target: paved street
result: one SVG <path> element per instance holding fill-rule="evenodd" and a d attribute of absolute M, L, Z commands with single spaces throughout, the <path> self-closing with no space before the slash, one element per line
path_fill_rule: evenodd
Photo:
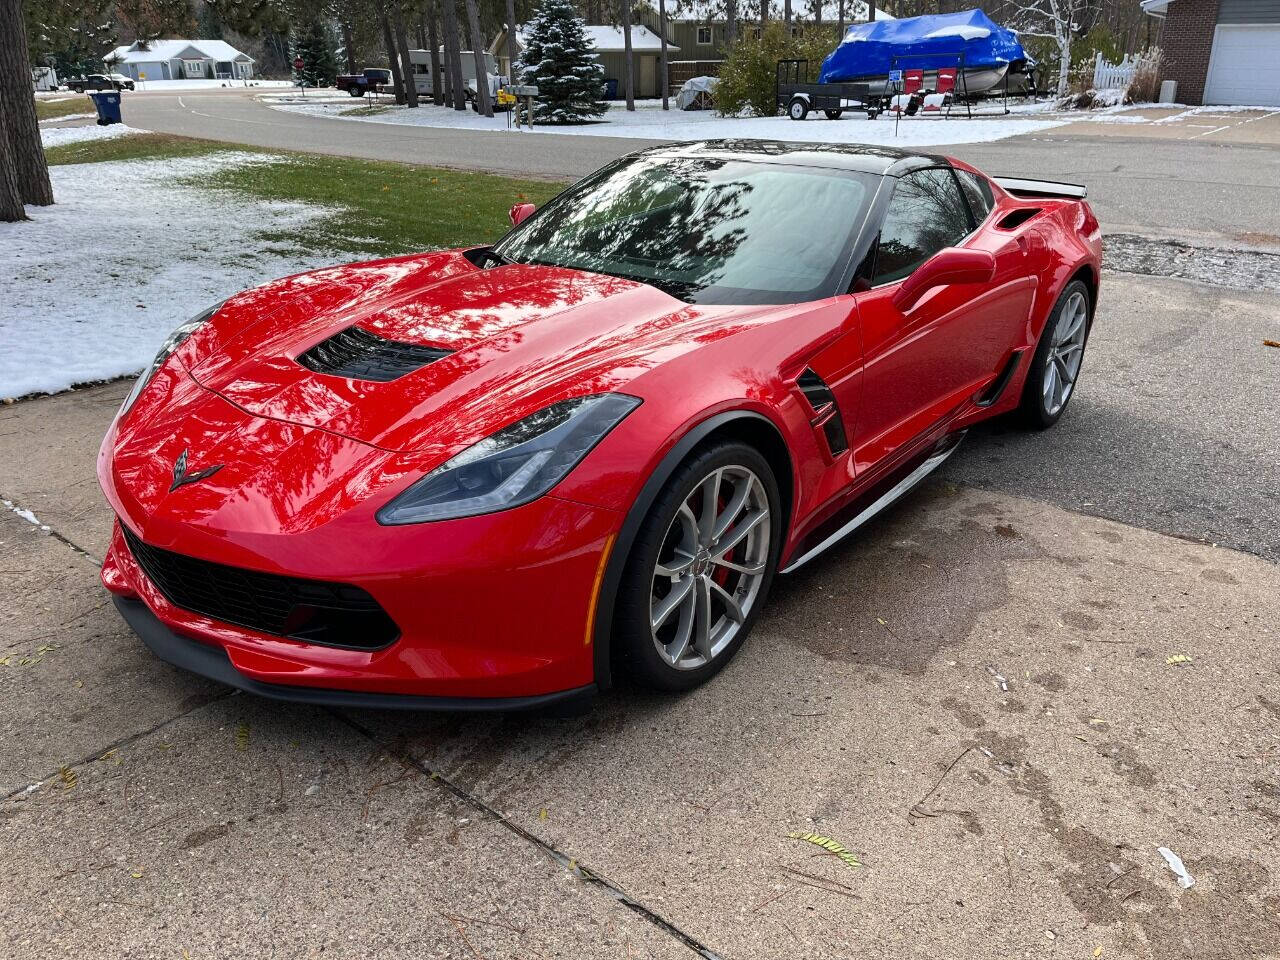
<path fill-rule="evenodd" d="M 1037 957 L 1220 960 L 1280 957 L 1280 679 L 1275 652 L 1280 636 L 1280 418 L 1276 418 L 1280 293 L 1232 276 L 1209 282 L 1109 270 L 1076 399 L 1056 429 L 1032 435 L 999 423 L 974 430 L 939 475 L 850 540 L 778 584 L 752 641 L 716 680 L 684 697 L 660 697 L 621 687 L 581 718 L 424 716 L 308 709 L 245 697 L 157 662 L 121 622 L 96 577 L 112 522 L 92 474 L 98 443 L 129 385 L 121 381 L 0 407 L 0 924 L 6 956 L 505 958 Z M 1074 125 L 1046 138 L 947 148 L 990 169 L 1087 181 L 1107 232 L 1269 250 L 1280 219 L 1280 151 L 1266 143 L 1082 133 Z M 304 149 L 327 137 L 331 151 L 552 176 L 579 173 L 641 142 L 390 128 L 276 114 L 240 96 L 150 94 L 127 100 L 135 126 Z M 856 856 L 856 867 L 791 834 L 832 837 Z M 1184 890 L 1158 848 L 1179 856 L 1196 884 Z"/>
<path fill-rule="evenodd" d="M 1192 237 L 1219 244 L 1239 243 L 1242 234 L 1268 238 L 1280 246 L 1280 151 L 1266 141 L 1280 135 L 1279 114 L 1246 126 L 1250 140 L 1177 139 L 1166 130 L 1156 136 L 1116 135 L 1117 125 L 1077 123 L 1034 137 L 939 148 L 993 173 L 1070 179 L 1089 185 L 1091 201 L 1108 232 Z M 653 143 L 639 139 L 494 133 L 356 122 L 298 115 L 268 108 L 256 100 L 257 90 L 186 93 L 145 93 L 124 97 L 125 122 L 145 129 L 253 145 L 558 179 L 584 175 L 616 157 Z M 814 139 L 821 139 L 825 120 L 811 120 Z"/>

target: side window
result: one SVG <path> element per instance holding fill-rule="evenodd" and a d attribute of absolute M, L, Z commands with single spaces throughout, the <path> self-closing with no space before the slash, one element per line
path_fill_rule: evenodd
<path fill-rule="evenodd" d="M 882 284 L 902 279 L 937 251 L 960 242 L 972 230 L 967 207 L 951 169 L 931 168 L 910 173 L 898 179 L 880 232 L 873 284 Z"/>
<path fill-rule="evenodd" d="M 974 221 L 979 224 L 986 219 L 994 205 L 994 197 L 989 183 L 985 177 L 978 176 L 968 171 L 956 169 L 955 172 L 973 215 Z"/>

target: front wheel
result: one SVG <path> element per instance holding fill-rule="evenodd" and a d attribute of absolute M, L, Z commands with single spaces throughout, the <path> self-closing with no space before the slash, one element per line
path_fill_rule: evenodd
<path fill-rule="evenodd" d="M 798 121 L 803 121 L 807 116 L 809 109 L 808 101 L 801 97 L 796 97 L 791 100 L 788 109 L 788 114 L 791 120 Z"/>
<path fill-rule="evenodd" d="M 350 97 L 361 97 L 364 91 L 359 88 L 352 88 L 348 90 Z"/>
<path fill-rule="evenodd" d="M 776 566 L 781 537 L 780 499 L 774 473 L 757 450 L 739 442 L 722 442 L 698 452 L 678 469 L 654 502 L 637 535 L 619 587 L 615 634 L 620 654 L 634 678 L 645 686 L 668 691 L 684 691 L 699 685 L 723 668 L 745 641 L 767 597 Z"/>
<path fill-rule="evenodd" d="M 1036 429 L 1047 429 L 1059 420 L 1072 396 L 1081 371 L 1083 356 L 1091 325 L 1091 297 L 1087 286 L 1079 280 L 1072 280 L 1063 291 L 1055 305 L 1042 333 L 1028 373 L 1019 410 L 1025 423 Z"/>

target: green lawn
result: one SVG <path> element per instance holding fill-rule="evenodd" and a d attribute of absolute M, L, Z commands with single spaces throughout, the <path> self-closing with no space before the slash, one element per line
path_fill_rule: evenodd
<path fill-rule="evenodd" d="M 37 117 L 41 121 L 79 114 L 95 114 L 96 109 L 91 99 L 85 95 L 73 95 L 65 99 L 51 101 L 38 99 L 35 101 Z"/>
<path fill-rule="evenodd" d="M 76 164 L 154 158 L 196 156 L 228 149 L 224 144 L 209 141 L 156 133 L 144 133 L 104 140 L 86 141 L 45 148 L 47 162 L 51 165 Z M 239 147 L 243 151 L 257 151 L 251 147 Z"/>
<path fill-rule="evenodd" d="M 251 151 L 273 158 L 268 162 L 232 167 L 190 180 L 193 185 L 229 191 L 267 201 L 299 201 L 335 207 L 335 214 L 318 224 L 313 235 L 300 237 L 263 231 L 264 238 L 279 248 L 328 248 L 360 255 L 382 255 L 487 242 L 500 236 L 509 226 L 507 211 L 516 202 L 544 203 L 562 188 L 561 184 L 349 158 L 265 151 L 161 134 L 138 134 L 114 139 L 63 145 L 45 150 L 51 164 L 86 163 L 135 159 L 196 156 L 224 150 Z"/>

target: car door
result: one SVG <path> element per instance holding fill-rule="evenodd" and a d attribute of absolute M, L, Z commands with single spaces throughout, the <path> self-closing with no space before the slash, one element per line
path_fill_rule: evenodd
<path fill-rule="evenodd" d="M 1025 254 L 1013 239 L 1003 240 L 980 230 L 953 171 L 948 166 L 915 170 L 898 178 L 881 226 L 869 280 L 871 288 L 860 294 L 857 301 L 864 355 L 863 398 L 854 431 L 855 464 L 858 472 L 891 462 L 910 451 L 912 442 L 962 406 L 998 375 L 1014 340 L 1010 333 L 1019 317 L 1025 321 L 1035 283 L 1025 269 Z M 937 286 L 904 312 L 892 302 L 903 280 L 938 251 L 951 246 L 972 246 L 993 252 L 997 268 L 991 282 Z"/>

